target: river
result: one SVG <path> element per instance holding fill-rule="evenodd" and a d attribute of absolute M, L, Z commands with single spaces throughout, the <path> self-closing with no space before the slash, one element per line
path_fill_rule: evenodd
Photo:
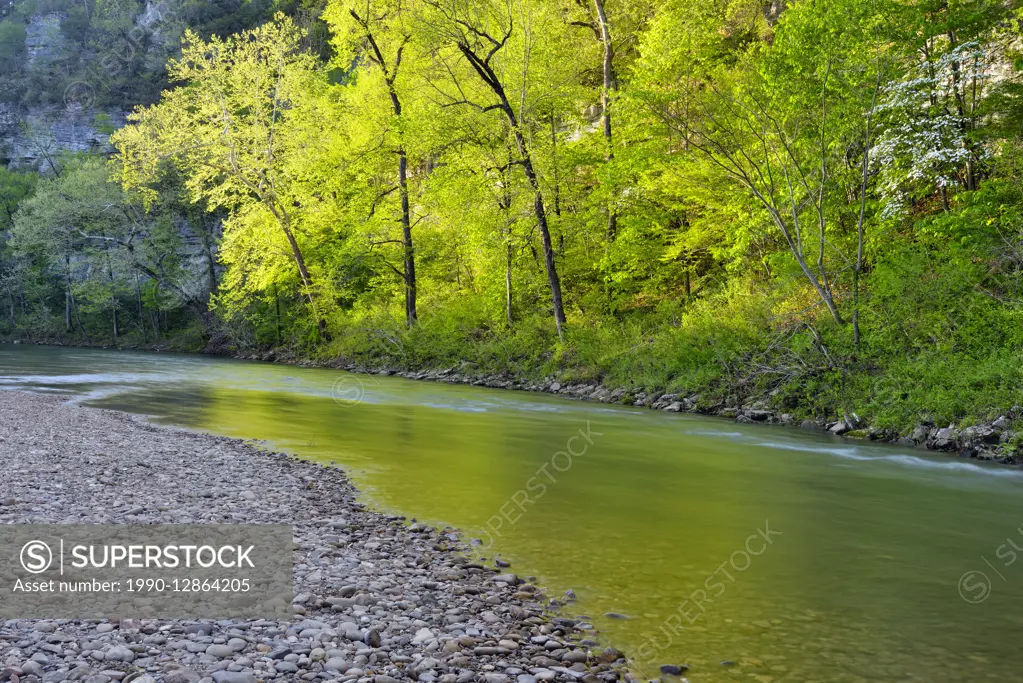
<path fill-rule="evenodd" d="M 1023 472 L 883 445 L 848 441 L 798 430 L 566 400 L 557 397 L 200 356 L 26 346 L 0 345 L 0 386 L 69 395 L 88 405 L 151 415 L 156 421 L 236 437 L 262 440 L 307 458 L 335 462 L 347 469 L 370 506 L 432 523 L 449 524 L 482 541 L 479 552 L 507 560 L 521 577 L 532 575 L 556 597 L 571 589 L 578 598 L 563 609 L 567 616 L 581 615 L 653 677 L 661 664 L 686 663 L 690 682 L 753 681 L 760 683 L 824 681 L 1023 681 L 1023 564 L 1012 544 L 1023 549 Z"/>

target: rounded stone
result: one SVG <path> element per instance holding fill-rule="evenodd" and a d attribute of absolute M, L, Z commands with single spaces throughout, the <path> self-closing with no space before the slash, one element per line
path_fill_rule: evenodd
<path fill-rule="evenodd" d="M 235 654 L 235 650 L 230 646 L 226 644 L 212 644 L 206 648 L 205 653 L 208 655 L 221 659 L 231 657 Z"/>

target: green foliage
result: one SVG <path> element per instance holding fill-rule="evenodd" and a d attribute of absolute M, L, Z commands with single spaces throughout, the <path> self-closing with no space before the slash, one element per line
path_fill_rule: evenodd
<path fill-rule="evenodd" d="M 104 83 L 103 98 L 146 103 L 113 138 L 118 154 L 113 165 L 74 159 L 34 186 L 25 176 L 0 176 L 12 237 L 4 255 L 2 289 L 10 328 L 97 338 L 120 326 L 154 339 L 176 326 L 220 349 L 289 348 L 302 353 L 405 368 L 470 367 L 480 372 L 595 380 L 629 391 L 698 393 L 703 407 L 766 400 L 797 416 L 831 416 L 852 410 L 880 425 L 902 428 L 924 417 L 945 422 L 971 420 L 1013 404 L 1023 359 L 1023 119 L 1014 10 L 1008 3 L 800 0 L 773 17 L 758 0 L 605 2 L 613 63 L 606 73 L 604 36 L 595 5 L 564 0 L 418 0 L 235 2 L 181 2 L 160 30 L 163 41 L 182 36 L 181 55 L 169 61 L 170 90 L 159 73 L 168 45 L 133 51 Z M 30 68 L 35 75 L 79 74 L 136 15 L 135 2 L 109 0 L 87 17 L 69 11 L 61 26 L 64 48 Z M 554 284 L 564 292 L 566 323 L 554 327 Z M 0 26 L 15 34 L 28 17 L 14 12 Z M 419 320 L 408 313 L 414 289 Z"/>
<path fill-rule="evenodd" d="M 38 179 L 37 175 L 26 172 L 18 172 L 0 166 L 0 231 L 5 232 L 13 228 L 14 216 L 22 201 L 31 196 Z"/>

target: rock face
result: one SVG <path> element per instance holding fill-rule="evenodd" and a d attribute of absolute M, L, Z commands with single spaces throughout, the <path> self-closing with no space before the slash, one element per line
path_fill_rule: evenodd
<path fill-rule="evenodd" d="M 160 38 L 159 27 L 168 13 L 169 9 L 166 2 L 155 2 L 152 0 L 146 0 L 144 11 L 139 16 L 135 22 L 139 26 L 148 29 L 156 40 Z"/>
<path fill-rule="evenodd" d="M 26 57 L 30 65 L 39 60 L 54 56 L 61 37 L 60 29 L 61 21 L 66 16 L 62 13 L 54 12 L 32 16 L 26 30 Z"/>
<path fill-rule="evenodd" d="M 63 152 L 110 152 L 107 134 L 99 130 L 96 121 L 97 115 L 104 114 L 109 118 L 109 124 L 115 128 L 124 125 L 126 114 L 122 111 L 104 111 L 93 108 L 85 108 L 74 102 L 65 105 L 25 109 L 0 101 L 0 163 L 15 168 L 31 168 L 46 171 L 51 159 L 56 163 L 56 157 Z"/>
<path fill-rule="evenodd" d="M 13 168 L 49 170 L 61 153 L 96 152 L 108 151 L 108 136 L 100 130 L 96 123 L 97 114 L 106 114 L 111 126 L 118 127 L 124 124 L 124 112 L 119 110 L 103 111 L 91 107 L 93 96 L 87 83 L 72 84 L 67 93 L 60 94 L 64 104 L 25 108 L 14 102 L 0 101 L 0 163 Z M 48 61 L 57 56 L 62 43 L 61 22 L 65 17 L 63 13 L 51 12 L 32 16 L 26 28 L 24 61 L 27 66 L 45 68 Z"/>
<path fill-rule="evenodd" d="M 104 88 L 103 73 L 92 73 L 88 78 L 66 84 L 63 93 L 48 93 L 50 101 L 59 100 L 61 104 L 25 107 L 14 101 L 5 101 L 0 92 L 0 164 L 13 168 L 51 170 L 48 161 L 61 153 L 109 152 L 108 137 L 96 123 L 97 115 L 104 114 L 109 120 L 108 125 L 117 128 L 124 125 L 126 110 L 119 108 L 98 109 L 94 106 L 97 95 Z M 67 16 L 59 11 L 33 15 L 26 27 L 24 62 L 25 67 L 47 70 L 57 67 L 49 62 L 61 54 L 64 39 L 61 32 L 61 22 Z M 161 20 L 167 11 L 166 4 L 148 2 L 144 11 L 135 19 L 138 30 L 146 33 L 150 45 L 161 48 L 158 32 Z"/>

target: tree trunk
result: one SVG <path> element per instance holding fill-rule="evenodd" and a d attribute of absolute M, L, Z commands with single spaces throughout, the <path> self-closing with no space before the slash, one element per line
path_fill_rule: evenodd
<path fill-rule="evenodd" d="M 286 213 L 281 212 L 279 222 L 291 249 L 311 308 L 316 321 L 318 330 L 322 337 L 326 332 L 326 323 L 318 311 L 312 285 L 312 281 L 303 256 L 295 238 L 290 228 L 290 222 Z"/>
<path fill-rule="evenodd" d="M 138 273 L 136 273 L 135 280 L 135 284 L 137 308 L 137 313 L 139 320 L 139 324 L 143 337 L 144 343 L 148 343 L 148 334 L 146 328 L 146 324 L 141 289 L 140 279 Z"/>
<path fill-rule="evenodd" d="M 863 158 L 861 166 L 860 195 L 860 206 L 857 224 L 857 250 L 856 261 L 853 274 L 853 313 L 852 317 L 854 341 L 855 348 L 859 348 L 861 341 L 861 334 L 859 322 L 860 306 L 860 276 L 864 268 L 865 250 L 865 224 L 868 181 L 869 177 L 872 124 L 873 114 L 881 88 L 884 73 L 884 69 L 879 68 L 870 108 L 866 117 Z"/>
<path fill-rule="evenodd" d="M 821 282 L 808 265 L 800 246 L 793 237 L 781 214 L 760 194 L 754 190 L 754 195 L 768 211 L 773 221 L 785 240 L 793 257 L 796 261 L 804 275 L 828 309 L 837 324 L 844 325 L 845 321 L 841 315 L 832 295 L 830 288 Z"/>
<path fill-rule="evenodd" d="M 281 346 L 282 340 L 282 331 L 280 311 L 280 303 L 278 289 L 275 282 L 274 287 L 275 317 L 276 325 L 276 335 L 277 347 Z"/>
<path fill-rule="evenodd" d="M 551 164 L 553 204 L 554 215 L 560 217 L 561 215 L 561 193 L 558 162 L 557 133 L 557 120 L 555 115 L 551 115 L 551 139 L 552 157 Z M 563 232 L 560 236 L 561 242 L 561 246 L 563 249 Z"/>
<path fill-rule="evenodd" d="M 415 265 L 415 255 L 412 237 L 408 181 L 408 162 L 407 151 L 399 136 L 398 155 L 398 178 L 401 206 L 401 218 L 403 257 L 403 271 L 406 324 L 409 329 L 413 328 L 417 320 L 417 283 Z M 402 103 L 395 87 L 395 81 L 401 66 L 404 45 L 397 50 L 394 58 L 393 65 L 389 67 L 370 27 L 370 16 L 361 17 L 353 8 L 348 13 L 362 26 L 372 54 L 371 59 L 375 60 L 382 71 L 395 117 L 401 117 L 403 110 Z"/>
<path fill-rule="evenodd" d="M 560 279 L 557 272 L 554 251 L 551 239 L 545 205 L 538 177 L 532 163 L 531 155 L 521 132 L 510 109 L 507 112 L 513 125 L 514 133 L 524 170 L 534 195 L 534 211 L 537 221 L 544 253 L 544 263 L 551 293 L 554 316 L 559 337 L 564 339 L 564 328 L 566 321 L 563 305 Z"/>
<path fill-rule="evenodd" d="M 70 283 L 68 281 L 65 288 L 65 327 L 66 331 L 70 332 L 72 328 L 71 311 L 71 298 Z"/>
<path fill-rule="evenodd" d="M 606 160 L 610 162 L 614 158 L 612 129 L 611 94 L 617 87 L 613 61 L 614 54 L 609 22 L 604 7 L 603 0 L 593 0 L 598 17 L 603 48 L 603 84 L 601 97 L 603 132 L 606 144 Z M 617 232 L 617 213 L 612 201 L 607 208 L 608 219 L 607 224 L 607 238 L 610 243 L 615 240 Z"/>
<path fill-rule="evenodd" d="M 74 314 L 75 321 L 79 330 L 85 337 L 87 341 L 91 342 L 91 339 L 81 319 L 81 312 L 72 293 L 71 300 L 72 310 Z"/>
<path fill-rule="evenodd" d="M 216 271 L 216 259 L 214 253 L 216 238 L 210 234 L 206 227 L 205 218 L 201 217 L 202 227 L 200 232 L 207 272 L 208 286 L 208 290 L 211 295 L 216 293 L 218 289 L 218 285 Z"/>
<path fill-rule="evenodd" d="M 831 291 L 827 286 L 823 285 L 817 277 L 810 269 L 801 253 L 793 249 L 793 253 L 801 269 L 821 299 L 828 309 L 836 323 L 840 325 L 844 325 L 845 321 L 841 315 L 832 295 Z"/>
<path fill-rule="evenodd" d="M 513 297 L 512 274 L 512 246 L 510 238 L 510 228 L 509 235 L 506 241 L 506 271 L 505 275 L 506 293 L 506 318 L 508 326 L 511 327 L 513 323 Z"/>
<path fill-rule="evenodd" d="M 512 242 L 513 228 L 511 217 L 512 196 L 511 187 L 512 152 L 509 147 L 508 152 L 509 162 L 503 174 L 502 193 L 499 205 L 504 214 L 506 227 L 504 231 L 505 235 L 505 271 L 506 299 L 506 319 L 509 329 L 513 324 L 514 317 L 513 304 L 513 246 Z"/>
<path fill-rule="evenodd" d="M 108 270 L 108 279 L 111 286 L 111 304 L 113 323 L 113 337 L 115 341 L 118 338 L 119 332 L 117 310 L 117 298 L 114 289 L 115 280 L 112 268 L 107 242 L 103 242 L 104 246 L 104 253 Z"/>
<path fill-rule="evenodd" d="M 505 90 L 498 76 L 488 62 L 493 53 L 485 59 L 476 54 L 466 43 L 459 43 L 458 47 L 482 80 L 496 96 L 512 130 L 521 162 L 534 196 L 534 210 L 544 251 L 544 264 L 551 292 L 553 312 L 559 338 L 564 339 L 565 318 L 560 281 L 557 271 L 546 209 L 541 186 L 533 165 L 531 154 Z"/>
<path fill-rule="evenodd" d="M 65 327 L 68 332 L 72 331 L 71 308 L 71 287 L 70 264 L 70 260 L 69 255 L 65 255 Z"/>
<path fill-rule="evenodd" d="M 415 256 L 412 238 L 409 196 L 407 176 L 407 155 L 403 147 L 399 149 L 399 188 L 401 196 L 401 218 L 404 272 L 406 324 L 411 329 L 417 321 L 417 286 L 415 264 Z M 397 114 L 400 114 L 401 109 L 396 96 L 392 95 Z"/>

